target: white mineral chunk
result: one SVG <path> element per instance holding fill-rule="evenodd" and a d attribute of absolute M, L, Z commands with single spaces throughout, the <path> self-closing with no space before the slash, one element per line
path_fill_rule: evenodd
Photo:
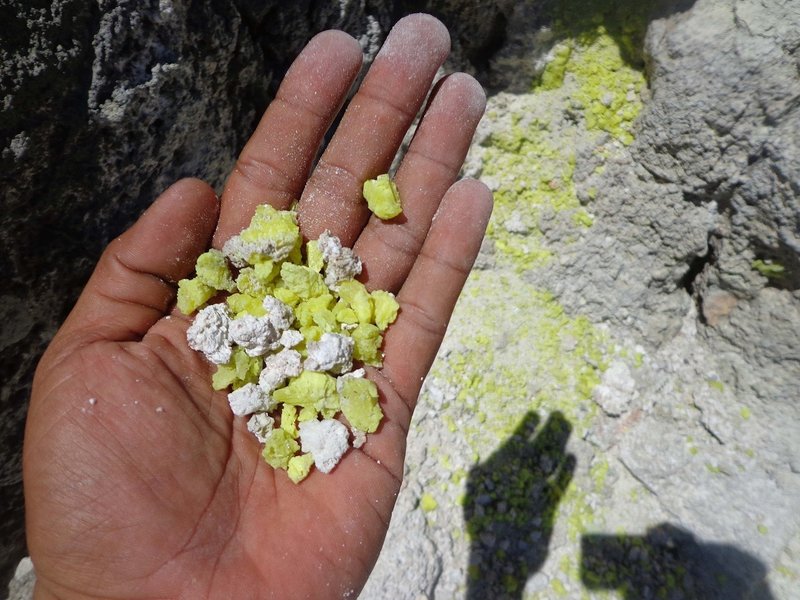
<path fill-rule="evenodd" d="M 302 371 L 302 358 L 298 351 L 290 349 L 285 349 L 278 353 L 268 356 L 265 360 L 259 379 L 259 385 L 265 393 L 269 394 L 276 389 L 283 385 L 289 377 L 295 377 L 300 375 Z"/>
<path fill-rule="evenodd" d="M 281 335 L 279 340 L 279 344 L 285 348 L 289 349 L 294 347 L 301 343 L 304 339 L 303 335 L 298 330 L 292 329 L 286 329 Z"/>
<path fill-rule="evenodd" d="M 317 244 L 325 262 L 325 284 L 329 287 L 333 287 L 341 281 L 352 278 L 361 273 L 362 267 L 361 261 L 351 248 L 344 247 L 339 239 L 331 234 L 326 230 L 317 240 Z"/>
<path fill-rule="evenodd" d="M 271 401 L 270 397 L 262 388 L 255 384 L 249 383 L 228 394 L 228 401 L 233 413 L 238 416 L 244 416 L 255 412 L 266 411 L 272 408 L 270 405 Z"/>
<path fill-rule="evenodd" d="M 268 256 L 276 261 L 284 260 L 291 251 L 291 247 L 278 245 L 275 240 L 265 238 L 257 241 L 246 241 L 237 234 L 228 240 L 223 246 L 222 251 L 224 256 L 237 268 L 243 268 L 248 266 L 250 257 L 254 254 L 259 254 Z"/>
<path fill-rule="evenodd" d="M 354 342 L 352 338 L 338 334 L 323 333 L 319 341 L 311 342 L 307 345 L 308 356 L 304 365 L 306 369 L 316 371 L 330 371 L 335 374 L 349 371 L 352 367 L 352 357 L 354 346 Z"/>
<path fill-rule="evenodd" d="M 618 416 L 626 412 L 637 394 L 636 389 L 636 383 L 627 365 L 621 361 L 613 361 L 602 375 L 601 383 L 597 385 L 593 393 L 593 399 L 608 416 Z"/>
<path fill-rule="evenodd" d="M 248 430 L 257 438 L 260 443 L 266 443 L 267 437 L 274 427 L 274 419 L 266 413 L 256 413 L 251 416 L 247 423 Z"/>
<path fill-rule="evenodd" d="M 309 452 L 313 455 L 316 468 L 325 473 L 329 473 L 335 466 L 348 448 L 348 439 L 349 435 L 347 427 L 339 421 L 332 419 L 326 419 L 321 421 L 313 420 L 300 423 L 299 429 L 302 451 Z"/>
<path fill-rule="evenodd" d="M 357 449 L 362 447 L 366 442 L 367 436 L 366 432 L 356 428 L 350 428 L 353 435 L 353 447 Z"/>
<path fill-rule="evenodd" d="M 264 299 L 262 305 L 267 312 L 267 317 L 278 332 L 282 332 L 288 329 L 292 324 L 294 320 L 294 314 L 292 308 L 277 298 L 267 295 Z"/>
<path fill-rule="evenodd" d="M 265 317 L 256 317 L 249 314 L 230 321 L 229 330 L 229 336 L 233 342 L 244 348 L 248 356 L 262 356 L 276 343 L 280 335 L 269 318 Z"/>
<path fill-rule="evenodd" d="M 232 318 L 225 304 L 214 304 L 204 308 L 198 312 L 192 324 L 187 331 L 187 340 L 190 348 L 202 352 L 213 364 L 225 364 L 230 360 L 232 352 L 231 341 L 229 337 L 229 324 Z"/>

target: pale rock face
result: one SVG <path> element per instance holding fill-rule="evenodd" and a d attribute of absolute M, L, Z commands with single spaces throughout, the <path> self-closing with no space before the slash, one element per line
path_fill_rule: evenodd
<path fill-rule="evenodd" d="M 328 473 L 334 468 L 348 448 L 348 439 L 349 435 L 347 427 L 339 421 L 332 419 L 328 419 L 320 421 L 309 421 L 301 423 L 299 427 L 302 451 L 311 453 L 314 457 L 315 465 L 317 469 L 324 473 Z"/>
<path fill-rule="evenodd" d="M 255 317 L 250 314 L 230 321 L 229 330 L 229 338 L 244 349 L 249 356 L 262 356 L 273 347 L 280 335 L 269 318 L 265 317 Z"/>
<path fill-rule="evenodd" d="M 278 353 L 267 357 L 259 377 L 259 386 L 263 389 L 265 393 L 270 393 L 282 385 L 288 378 L 299 376 L 302 371 L 302 357 L 297 351 L 290 349 L 285 349 Z"/>
<path fill-rule="evenodd" d="M 225 304 L 213 304 L 199 311 L 192 324 L 187 331 L 187 339 L 189 347 L 203 353 L 209 361 L 215 364 L 225 364 L 230 360 L 232 352 L 231 341 L 229 337 L 230 314 Z"/>
<path fill-rule="evenodd" d="M 231 263 L 238 268 L 242 268 L 248 265 L 248 258 L 255 254 L 259 254 L 268 256 L 277 261 L 285 259 L 291 249 L 278 245 L 272 240 L 267 239 L 263 240 L 249 242 L 244 240 L 238 235 L 230 238 L 223 246 L 222 252 Z"/>
<path fill-rule="evenodd" d="M 306 369 L 316 371 L 329 371 L 333 373 L 341 373 L 349 371 L 352 367 L 352 356 L 354 345 L 352 338 L 338 334 L 324 333 L 319 341 L 308 343 L 308 356 L 304 365 Z"/>
<path fill-rule="evenodd" d="M 610 416 L 619 416 L 627 411 L 636 394 L 636 384 L 627 365 L 621 361 L 614 361 L 603 374 L 601 383 L 594 389 L 593 398 L 603 411 Z"/>

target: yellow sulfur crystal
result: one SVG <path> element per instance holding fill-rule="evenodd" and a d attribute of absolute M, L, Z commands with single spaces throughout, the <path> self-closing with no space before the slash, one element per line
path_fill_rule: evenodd
<path fill-rule="evenodd" d="M 365 378 L 351 377 L 345 377 L 340 380 L 341 410 L 351 426 L 370 434 L 375 431 L 383 418 L 383 414 L 378 402 L 378 392 L 375 383 Z"/>
<path fill-rule="evenodd" d="M 402 207 L 399 193 L 395 184 L 390 178 L 388 174 L 383 174 L 374 179 L 365 181 L 363 185 L 363 195 L 367 202 L 369 208 L 375 215 L 384 220 L 394 218 L 402 212 Z"/>

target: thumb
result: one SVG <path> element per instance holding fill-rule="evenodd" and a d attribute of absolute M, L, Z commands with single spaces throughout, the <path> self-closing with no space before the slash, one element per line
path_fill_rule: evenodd
<path fill-rule="evenodd" d="M 198 255 L 207 249 L 216 226 L 220 203 L 211 187 L 197 179 L 183 179 L 172 185 L 156 200 L 130 229 L 109 244 L 61 332 L 73 339 L 137 341 L 169 310 L 175 298 L 177 281 L 191 274 Z"/>

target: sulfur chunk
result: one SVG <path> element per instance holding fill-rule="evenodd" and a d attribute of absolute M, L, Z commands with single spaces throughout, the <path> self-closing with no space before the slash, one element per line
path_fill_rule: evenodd
<path fill-rule="evenodd" d="M 336 321 L 345 324 L 358 324 L 358 318 L 355 312 L 345 301 L 339 300 L 332 310 L 332 312 Z"/>
<path fill-rule="evenodd" d="M 377 326 L 372 324 L 360 324 L 351 332 L 351 336 L 354 342 L 354 347 L 353 358 L 367 364 L 378 367 L 382 365 L 382 357 L 380 352 L 380 348 L 382 343 L 382 336 Z"/>
<path fill-rule="evenodd" d="M 362 272 L 362 262 L 351 248 L 343 247 L 338 237 L 332 235 L 326 230 L 316 241 L 325 263 L 325 284 L 330 287 L 334 287 L 341 281 L 353 278 Z"/>
<path fill-rule="evenodd" d="M 290 381 L 288 385 L 273 392 L 273 398 L 275 402 L 307 407 L 311 407 L 326 415 L 339 410 L 339 397 L 337 392 L 335 378 L 325 373 L 310 371 L 303 371 L 299 376 Z"/>
<path fill-rule="evenodd" d="M 368 323 L 372 322 L 374 312 L 372 300 L 369 293 L 361 282 L 352 279 L 340 282 L 337 288 L 337 292 L 341 299 L 345 301 L 354 312 L 357 318 L 360 323 Z"/>
<path fill-rule="evenodd" d="M 272 292 L 272 296 L 289 306 L 292 307 L 296 306 L 300 301 L 300 297 L 290 290 L 284 287 L 280 286 L 276 286 Z"/>
<path fill-rule="evenodd" d="M 261 299 L 246 294 L 236 293 L 231 295 L 226 299 L 226 303 L 233 314 L 237 317 L 247 314 L 257 317 L 265 315 L 267 311 L 263 308 Z"/>
<path fill-rule="evenodd" d="M 189 315 L 202 306 L 211 298 L 215 295 L 216 290 L 195 277 L 191 279 L 183 279 L 178 282 L 177 303 L 177 308 L 184 314 Z"/>
<path fill-rule="evenodd" d="M 307 266 L 315 272 L 320 273 L 324 266 L 324 260 L 322 252 L 316 240 L 310 240 L 306 245 Z"/>
<path fill-rule="evenodd" d="M 252 357 L 264 355 L 279 339 L 280 335 L 268 317 L 255 317 L 248 314 L 240 318 L 231 321 L 229 327 L 229 336 L 233 342 L 244 348 L 247 354 Z"/>
<path fill-rule="evenodd" d="M 294 313 L 291 306 L 273 296 L 266 296 L 263 300 L 262 307 L 266 310 L 268 317 L 272 324 L 278 332 L 282 332 L 290 327 L 294 320 Z"/>
<path fill-rule="evenodd" d="M 230 292 L 234 292 L 236 287 L 224 256 L 220 250 L 212 249 L 198 256 L 195 268 L 197 279 L 216 290 L 222 290 Z"/>
<path fill-rule="evenodd" d="M 282 408 L 281 413 L 281 428 L 291 435 L 292 437 L 296 439 L 298 435 L 297 422 L 297 407 L 292 405 L 285 404 Z"/>
<path fill-rule="evenodd" d="M 299 444 L 283 429 L 277 428 L 271 430 L 266 437 L 265 444 L 262 455 L 266 462 L 274 468 L 287 469 L 290 460 L 300 448 Z"/>
<path fill-rule="evenodd" d="M 322 310 L 313 314 L 313 321 L 323 332 L 330 333 L 334 333 L 339 330 L 339 326 L 333 314 L 330 310 Z"/>
<path fill-rule="evenodd" d="M 389 177 L 388 174 L 383 174 L 374 179 L 365 181 L 363 185 L 363 195 L 367 202 L 369 208 L 375 215 L 384 220 L 394 218 L 402 212 L 402 207 L 399 193 L 395 184 Z"/>
<path fill-rule="evenodd" d="M 236 280 L 236 286 L 239 292 L 256 297 L 262 297 L 266 295 L 269 289 L 268 284 L 263 283 L 256 275 L 254 268 L 247 267 L 240 270 Z"/>
<path fill-rule="evenodd" d="M 281 279 L 284 286 L 302 299 L 306 300 L 327 293 L 328 289 L 321 275 L 309 268 L 304 266 L 286 262 L 281 265 Z"/>
<path fill-rule="evenodd" d="M 270 397 L 259 386 L 253 383 L 249 383 L 228 394 L 228 401 L 233 413 L 238 416 L 245 416 L 257 412 L 271 410 Z"/>
<path fill-rule="evenodd" d="M 266 413 L 256 413 L 251 416 L 247 423 L 247 428 L 258 440 L 262 444 L 266 442 L 267 437 L 274 427 L 274 419 Z"/>
<path fill-rule="evenodd" d="M 339 334 L 323 333 L 319 341 L 312 342 L 307 345 L 307 358 L 304 364 L 304 368 L 313 371 L 329 371 L 335 374 L 347 372 L 352 368 L 352 359 L 354 343 L 351 338 Z"/>
<path fill-rule="evenodd" d="M 218 390 L 224 389 L 231 385 L 236 389 L 247 383 L 254 383 L 258 380 L 262 365 L 261 359 L 257 357 L 250 357 L 243 348 L 238 347 L 233 350 L 231 359 L 228 363 L 218 366 L 217 370 L 212 377 L 212 383 L 213 389 Z"/>
<path fill-rule="evenodd" d="M 300 331 L 303 336 L 306 343 L 307 344 L 320 339 L 323 332 L 317 325 L 311 325 L 309 326 L 300 328 Z"/>
<path fill-rule="evenodd" d="M 224 364 L 230 360 L 232 351 L 229 335 L 230 314 L 225 304 L 215 304 L 205 308 L 200 311 L 187 331 L 187 341 L 190 348 L 202 352 L 213 364 Z"/>
<path fill-rule="evenodd" d="M 289 211 L 278 211 L 268 205 L 261 205 L 257 207 L 249 226 L 238 235 L 233 237 L 224 244 L 222 253 L 238 268 L 242 268 L 249 264 L 253 264 L 269 259 L 279 261 L 287 258 L 294 249 L 299 246 L 300 240 L 299 228 L 296 219 L 296 213 Z"/>
<path fill-rule="evenodd" d="M 314 315 L 321 311 L 327 310 L 334 300 L 332 295 L 326 291 L 325 293 L 301 302 L 295 309 L 295 315 L 297 320 L 301 326 L 308 326 L 314 324 Z"/>
<path fill-rule="evenodd" d="M 264 361 L 259 380 L 259 384 L 266 393 L 271 393 L 285 383 L 288 378 L 300 375 L 302 371 L 302 360 L 300 355 L 296 350 L 285 349 L 278 353 L 268 356 Z"/>
<path fill-rule="evenodd" d="M 317 419 L 318 414 L 315 408 L 311 406 L 301 408 L 301 409 L 298 415 L 298 422 L 303 422 L 308 421 L 313 419 Z"/>
<path fill-rule="evenodd" d="M 374 290 L 370 295 L 373 302 L 374 310 L 374 321 L 378 328 L 383 332 L 396 319 L 399 309 L 399 305 L 392 293 L 381 290 Z"/>
<path fill-rule="evenodd" d="M 383 416 L 378 400 L 378 392 L 375 383 L 365 378 L 349 377 L 344 377 L 340 388 L 342 412 L 352 427 L 370 434 L 376 430 Z"/>
<path fill-rule="evenodd" d="M 273 261 L 268 259 L 255 263 L 253 266 L 253 272 L 255 277 L 263 284 L 267 284 L 273 281 L 278 276 L 280 269 L 278 265 Z"/>
<path fill-rule="evenodd" d="M 311 467 L 314 463 L 314 457 L 310 454 L 306 453 L 291 458 L 288 463 L 288 476 L 293 483 L 297 484 L 308 476 Z"/>
<path fill-rule="evenodd" d="M 346 426 L 340 422 L 333 419 L 327 419 L 320 421 L 313 420 L 301 423 L 299 429 L 302 448 L 302 452 L 309 452 L 313 455 L 315 467 L 324 473 L 328 473 L 334 468 L 348 448 L 348 441 L 349 435 Z"/>

